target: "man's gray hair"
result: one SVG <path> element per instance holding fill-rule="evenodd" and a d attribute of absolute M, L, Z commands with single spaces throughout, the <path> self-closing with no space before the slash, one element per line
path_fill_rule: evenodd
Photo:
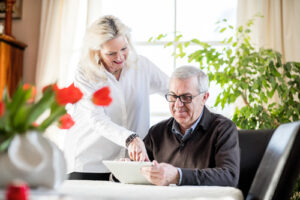
<path fill-rule="evenodd" d="M 200 69 L 193 66 L 182 66 L 180 67 L 175 69 L 175 70 L 172 74 L 171 78 L 174 78 L 182 80 L 188 79 L 192 77 L 197 76 L 198 83 L 198 87 L 199 93 L 202 93 L 208 91 L 209 87 L 209 79 L 207 75 Z"/>

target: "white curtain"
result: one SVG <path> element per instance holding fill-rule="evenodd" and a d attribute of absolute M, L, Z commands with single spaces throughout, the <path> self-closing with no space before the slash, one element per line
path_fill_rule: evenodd
<path fill-rule="evenodd" d="M 88 25 L 90 25 L 94 20 L 100 16 L 100 12 L 101 0 L 42 0 L 42 7 L 40 31 L 39 45 L 37 66 L 36 75 L 36 85 L 39 97 L 41 94 L 41 90 L 44 86 L 56 82 L 61 86 L 67 86 L 73 82 L 74 71 L 78 63 L 80 54 L 80 49 L 84 33 Z M 55 125 L 51 125 L 45 133 L 45 136 L 57 144 L 61 148 L 62 148 L 64 136 L 64 131 L 60 130 Z M 49 113 L 45 113 L 46 117 Z"/>
<path fill-rule="evenodd" d="M 84 0 L 86 1 L 78 0 L 42 0 L 42 7 L 39 45 L 37 66 L 36 75 L 36 79 L 37 91 L 40 92 L 42 88 L 46 85 L 56 82 L 61 86 L 68 86 L 73 80 L 73 74 L 79 60 L 80 49 L 83 36 L 88 25 L 100 15 L 100 11 L 101 1 L 97 0 Z"/>
<path fill-rule="evenodd" d="M 263 15 L 265 17 L 256 19 L 253 27 L 251 36 L 257 47 L 271 48 L 281 52 L 285 61 L 296 61 L 300 62 L 300 0 L 238 0 L 238 13 L 237 17 L 238 25 L 243 25 L 247 20 L 251 19 L 254 15 L 258 13 Z"/>

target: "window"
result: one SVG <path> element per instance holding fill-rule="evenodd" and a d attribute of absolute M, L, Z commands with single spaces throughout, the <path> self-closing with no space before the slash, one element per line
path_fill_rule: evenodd
<path fill-rule="evenodd" d="M 167 40 L 172 41 L 174 37 L 174 33 L 179 31 L 183 36 L 183 40 L 188 40 L 193 38 L 197 38 L 210 44 L 217 45 L 221 48 L 220 41 L 222 39 L 216 30 L 216 21 L 226 18 L 230 24 L 235 25 L 236 21 L 237 0 L 149 0 L 102 0 L 100 14 L 103 15 L 109 14 L 114 15 L 121 19 L 127 25 L 132 28 L 132 38 L 135 44 L 136 49 L 138 53 L 147 57 L 170 76 L 174 68 L 188 63 L 186 59 L 176 59 L 171 55 L 174 49 L 170 47 L 165 48 L 163 47 L 166 42 L 154 43 L 147 43 L 148 39 L 153 36 L 157 36 L 162 33 L 168 33 Z M 150 99 L 151 125 L 161 120 L 171 116 L 169 110 L 167 101 L 162 96 L 156 95 L 152 95 Z M 215 89 L 210 91 L 210 97 L 207 103 L 208 107 L 213 107 L 216 98 L 221 88 L 217 88 L 212 82 L 210 87 Z M 232 107 L 227 107 L 223 112 L 219 106 L 218 108 L 212 108 L 217 112 L 221 113 L 229 117 L 233 112 Z M 194 48 L 191 46 L 191 50 Z M 197 64 L 191 63 L 197 66 Z"/>

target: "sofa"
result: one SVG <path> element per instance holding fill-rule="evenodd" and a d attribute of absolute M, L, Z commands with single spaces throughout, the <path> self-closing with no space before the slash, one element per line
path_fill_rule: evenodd
<path fill-rule="evenodd" d="M 270 139 L 274 131 L 275 130 L 240 130 L 238 131 L 240 150 L 241 155 L 240 168 L 240 175 L 238 187 L 243 193 L 244 197 L 246 197 L 248 193 L 258 167 L 263 156 Z"/>
<path fill-rule="evenodd" d="M 238 187 L 243 193 L 246 200 L 280 199 L 281 200 L 289 199 L 295 185 L 300 172 L 300 121 L 281 125 L 275 130 L 239 130 L 239 143 L 241 152 L 240 173 L 240 177 Z"/>

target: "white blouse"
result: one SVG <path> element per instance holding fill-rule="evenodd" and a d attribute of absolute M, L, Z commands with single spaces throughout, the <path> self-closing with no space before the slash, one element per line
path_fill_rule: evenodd
<path fill-rule="evenodd" d="M 67 162 L 68 169 L 68 173 L 75 172 L 81 172 L 102 173 L 109 172 L 107 168 L 102 164 L 102 160 L 114 160 L 126 156 L 125 140 L 133 133 L 137 133 L 143 139 L 148 132 L 150 119 L 149 102 L 149 95 L 158 92 L 164 94 L 168 92 L 168 87 L 169 77 L 145 57 L 138 56 L 137 67 L 123 67 L 119 80 L 118 82 L 112 74 L 105 70 L 104 71 L 107 77 L 107 81 L 100 81 L 96 83 L 87 79 L 79 67 L 76 74 L 74 83 L 77 88 L 78 86 L 85 95 L 79 102 L 68 108 L 68 112 L 72 117 L 76 124 L 70 129 L 65 138 L 64 151 Z M 111 91 L 112 103 L 106 107 L 97 106 L 92 103 L 91 98 L 94 92 L 104 86 L 109 86 Z"/>

